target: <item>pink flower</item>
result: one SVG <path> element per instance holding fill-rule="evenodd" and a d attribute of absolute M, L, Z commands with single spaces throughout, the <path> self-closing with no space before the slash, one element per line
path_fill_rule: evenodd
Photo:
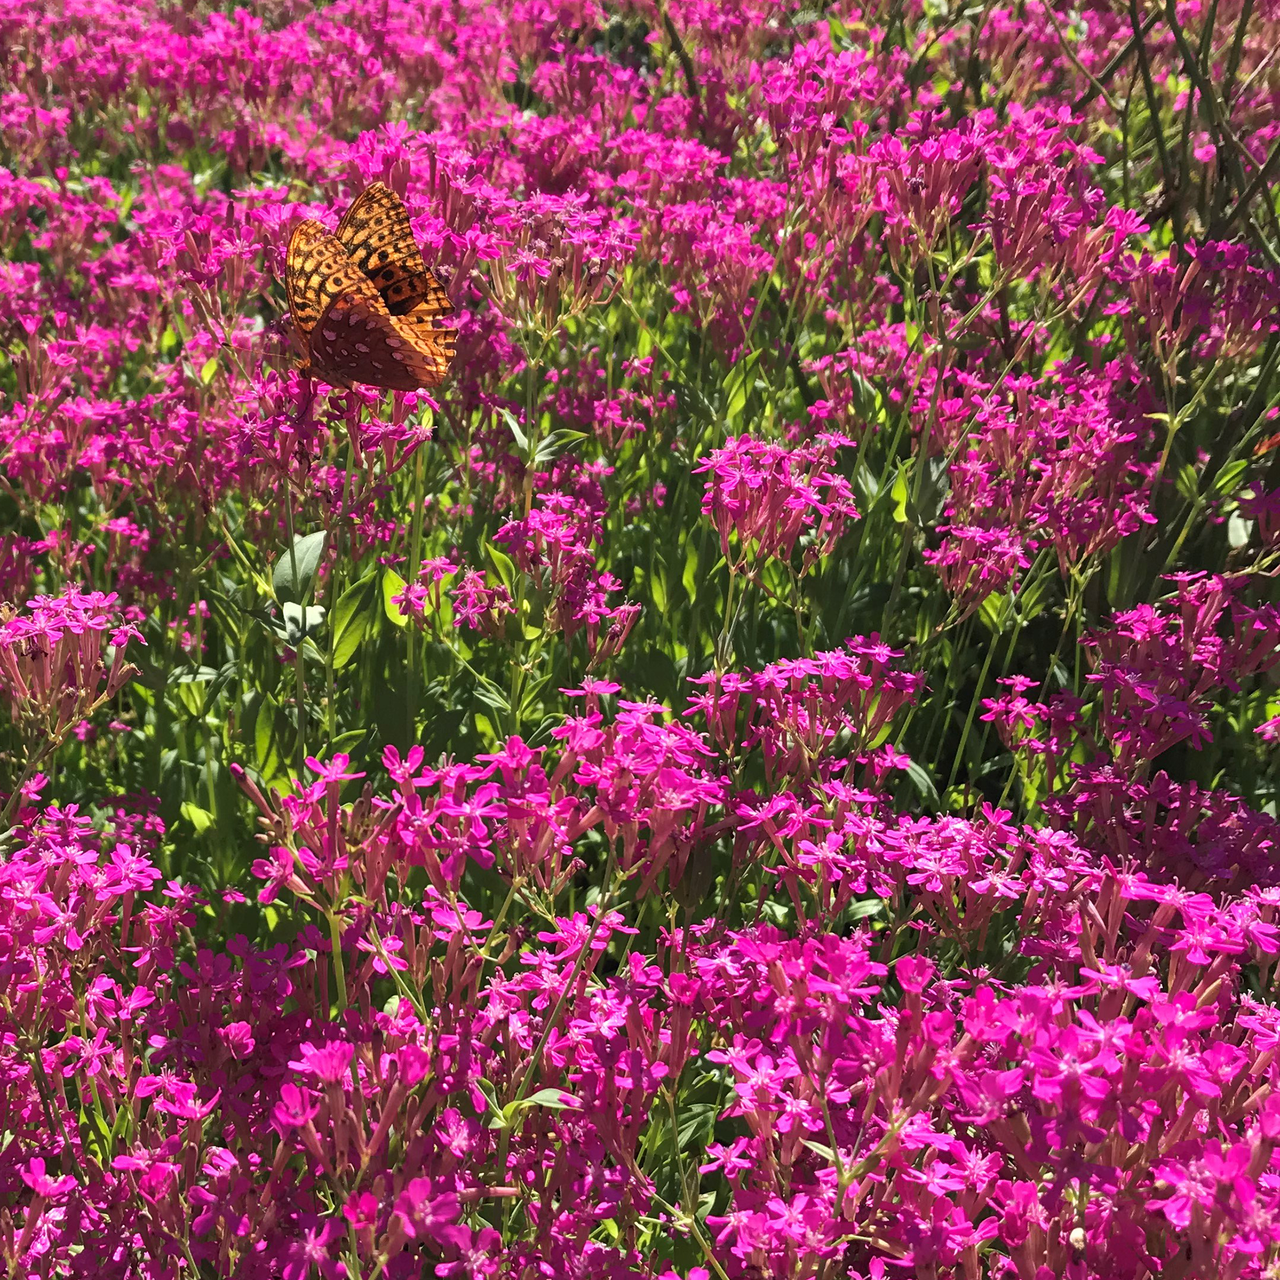
<path fill-rule="evenodd" d="M 293 1083 L 286 1082 L 281 1086 L 280 1100 L 275 1106 L 272 1113 L 274 1122 L 282 1132 L 303 1126 L 315 1118 L 319 1109 L 319 1104 L 313 1101 L 309 1093 Z"/>
<path fill-rule="evenodd" d="M 294 1069 L 313 1076 L 324 1086 L 339 1085 L 350 1080 L 352 1057 L 352 1045 L 339 1039 L 318 1045 L 304 1042 L 300 1047 L 298 1060 L 290 1061 L 289 1066 Z"/>
<path fill-rule="evenodd" d="M 46 1174 L 46 1164 L 43 1158 L 33 1157 L 25 1168 L 20 1170 L 22 1179 L 35 1195 L 47 1201 L 54 1201 L 62 1198 L 76 1186 L 76 1179 L 71 1176 L 52 1177 Z"/>

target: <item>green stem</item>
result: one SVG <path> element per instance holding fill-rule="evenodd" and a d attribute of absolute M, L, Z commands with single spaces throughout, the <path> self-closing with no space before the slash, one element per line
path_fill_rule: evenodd
<path fill-rule="evenodd" d="M 305 677 L 302 647 L 305 642 L 305 604 L 301 604 L 302 611 L 299 621 L 300 634 L 294 655 L 296 731 L 295 765 L 297 777 L 301 778 L 304 771 L 306 754 L 305 739 Z M 286 527 L 292 582 L 297 585 L 298 577 L 294 530 L 292 492 L 286 479 L 287 495 L 285 506 Z"/>
<path fill-rule="evenodd" d="M 334 540 L 335 552 L 331 581 L 328 592 L 330 641 L 326 648 L 325 660 L 326 674 L 326 719 L 327 739 L 330 749 L 336 733 L 336 681 L 334 661 L 334 642 L 336 638 L 333 630 L 342 579 L 343 546 L 353 465 L 354 447 L 349 438 L 341 501 Z"/>
<path fill-rule="evenodd" d="M 424 516 L 424 450 L 419 446 L 414 455 L 413 501 L 408 581 L 411 585 L 417 582 L 420 567 Z M 412 745 L 416 740 L 416 717 L 420 683 L 419 631 L 411 620 L 408 630 L 408 666 L 406 686 L 408 743 Z"/>

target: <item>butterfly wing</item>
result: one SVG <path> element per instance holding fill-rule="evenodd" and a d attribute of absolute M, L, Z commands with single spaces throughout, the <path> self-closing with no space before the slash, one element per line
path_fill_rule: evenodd
<path fill-rule="evenodd" d="M 413 235 L 407 211 L 397 195 L 381 182 L 370 185 L 352 204 L 340 222 L 336 235 L 352 261 L 374 284 L 393 317 L 421 310 L 430 318 L 451 315 L 454 310 L 443 284 L 426 265 Z"/>
<path fill-rule="evenodd" d="M 434 343 L 422 343 L 414 333 L 401 329 L 398 319 L 390 314 L 380 296 L 370 288 L 370 294 L 347 292 L 332 299 L 310 337 L 310 357 L 316 371 L 339 386 L 358 382 L 393 390 L 408 391 L 438 385 L 446 377 L 453 352 L 451 332 L 431 330 Z"/>
<path fill-rule="evenodd" d="M 323 227 L 316 221 L 309 219 L 301 222 L 294 228 L 287 251 L 285 283 L 290 312 L 296 325 L 305 339 L 318 321 L 324 308 L 315 267 L 317 262 L 317 241 L 325 235 Z"/>
<path fill-rule="evenodd" d="M 377 291 L 352 262 L 341 243 L 314 220 L 305 220 L 296 227 L 291 237 L 286 262 L 286 289 L 292 316 L 304 340 L 309 340 L 326 310 L 338 296 L 350 292 L 363 296 L 377 297 Z"/>
<path fill-rule="evenodd" d="M 424 380 L 420 385 L 424 387 L 438 386 L 447 376 L 452 362 L 456 354 L 456 334 L 454 330 L 437 328 L 431 314 L 424 308 L 419 308 L 404 315 L 394 317 L 397 330 L 409 339 L 420 359 L 424 368 L 430 370 L 430 380 Z"/>

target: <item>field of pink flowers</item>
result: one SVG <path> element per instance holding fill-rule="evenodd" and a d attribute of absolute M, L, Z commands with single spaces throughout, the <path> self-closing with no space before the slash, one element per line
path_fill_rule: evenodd
<path fill-rule="evenodd" d="M 1262 1280 L 1280 1272 L 1280 313 L 1280 0 L 834 0 L 250 0 L 13 0 L 0 8 L 0 1278 L 171 1280 L 622 1280 Z M 339 390 L 301 378 L 287 346 L 283 252 L 298 218 L 334 220 L 374 180 L 398 191 L 458 310 L 454 374 L 432 394 Z"/>

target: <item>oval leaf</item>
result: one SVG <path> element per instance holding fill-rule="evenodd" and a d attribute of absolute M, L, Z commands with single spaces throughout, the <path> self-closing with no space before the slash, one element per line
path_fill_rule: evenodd
<path fill-rule="evenodd" d="M 335 669 L 342 669 L 355 654 L 373 625 L 376 617 L 377 587 L 377 573 L 370 573 L 346 590 L 338 600 L 332 616 L 332 632 L 333 662 Z"/>
<path fill-rule="evenodd" d="M 407 616 L 398 605 L 393 602 L 393 598 L 402 595 L 407 584 L 405 580 L 392 569 L 384 569 L 381 586 L 384 612 L 390 621 L 398 627 L 404 627 L 408 622 Z"/>
<path fill-rule="evenodd" d="M 277 599 L 282 603 L 301 603 L 310 591 L 323 551 L 327 535 L 323 530 L 308 535 L 296 537 L 291 552 L 287 549 L 277 560 L 273 569 L 273 586 Z"/>

